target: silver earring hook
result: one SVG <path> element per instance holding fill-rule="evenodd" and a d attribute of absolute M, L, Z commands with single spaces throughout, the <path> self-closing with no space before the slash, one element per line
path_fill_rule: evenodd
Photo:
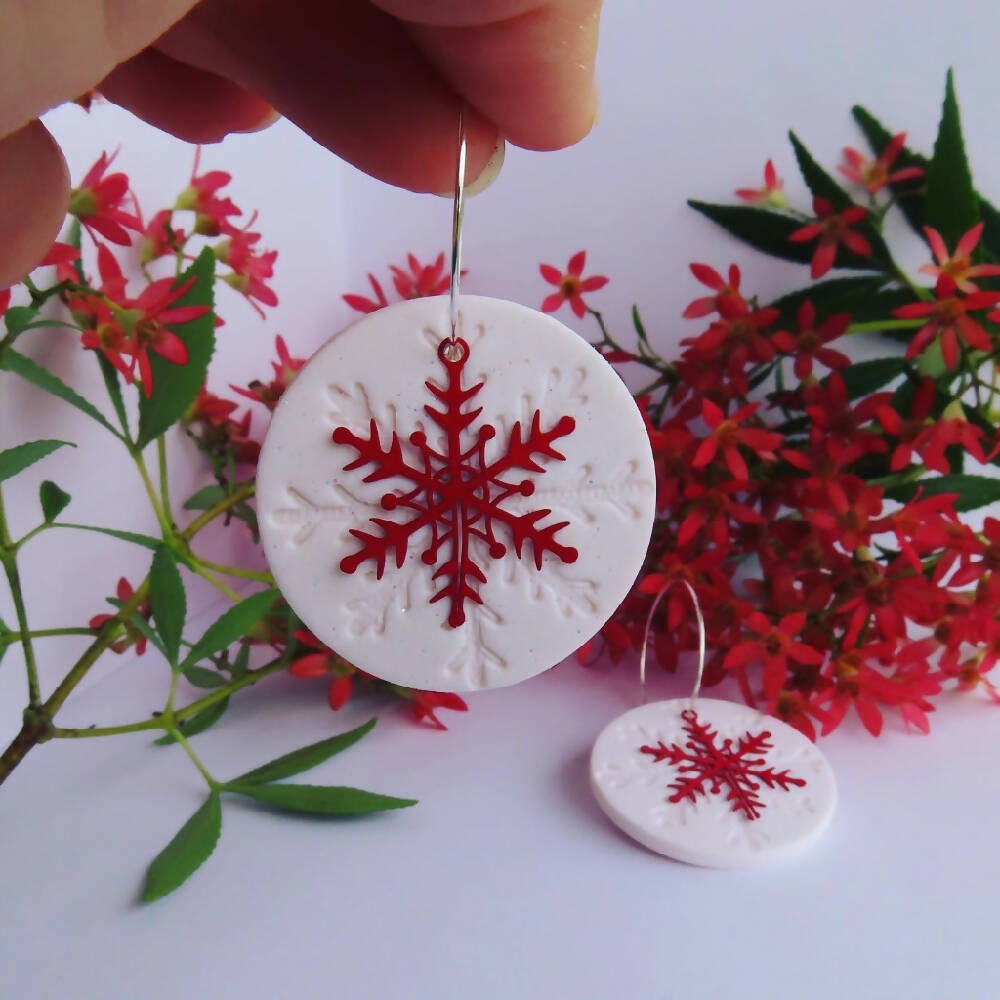
<path fill-rule="evenodd" d="M 453 208 L 451 259 L 449 298 L 450 344 L 453 348 L 457 340 L 458 308 L 461 274 L 462 242 L 464 219 L 465 181 L 467 146 L 465 122 L 465 108 L 464 103 L 459 113 L 458 132 L 458 145 Z"/>
<path fill-rule="evenodd" d="M 639 661 L 640 681 L 643 703 L 645 703 L 646 679 L 646 662 L 653 617 L 661 601 L 675 585 L 681 585 L 687 590 L 696 618 L 699 636 L 698 661 L 695 681 L 690 699 L 692 703 L 697 699 L 701 688 L 706 658 L 706 631 L 703 613 L 695 589 L 686 579 L 674 579 L 665 584 L 656 595 L 647 616 Z"/>

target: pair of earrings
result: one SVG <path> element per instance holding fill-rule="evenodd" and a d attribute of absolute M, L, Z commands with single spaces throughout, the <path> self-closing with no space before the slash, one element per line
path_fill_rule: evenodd
<path fill-rule="evenodd" d="M 627 594 L 644 561 L 655 512 L 655 473 L 646 428 L 627 388 L 607 362 L 578 335 L 551 317 L 506 301 L 460 294 L 466 143 L 460 119 L 449 295 L 404 302 L 371 314 L 332 338 L 302 369 L 276 409 L 259 458 L 257 496 L 261 537 L 272 572 L 286 599 L 313 633 L 364 672 L 401 685 L 433 691 L 463 691 L 518 683 L 563 660 L 601 628 Z M 739 705 L 693 700 L 638 707 L 605 729 L 594 749 L 594 788 L 603 807 L 617 824 L 652 849 L 698 863 L 719 863 L 724 849 L 760 858 L 826 823 L 834 786 L 828 767 L 772 722 L 766 734 L 756 713 Z M 718 801 L 729 814 L 710 838 L 706 832 Z M 786 796 L 786 806 L 771 805 L 770 791 Z"/>

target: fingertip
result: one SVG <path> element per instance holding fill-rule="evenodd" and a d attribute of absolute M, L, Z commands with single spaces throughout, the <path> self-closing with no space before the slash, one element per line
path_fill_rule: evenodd
<path fill-rule="evenodd" d="M 34 268 L 56 238 L 66 215 L 70 185 L 69 171 L 60 147 L 42 123 L 36 119 L 17 131 L 0 140 L 0 234 L 0 288 L 5 288 L 18 281 Z"/>

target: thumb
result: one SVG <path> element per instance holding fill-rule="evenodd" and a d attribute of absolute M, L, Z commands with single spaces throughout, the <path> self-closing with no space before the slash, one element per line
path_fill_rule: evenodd
<path fill-rule="evenodd" d="M 10 135 L 53 106 L 77 97 L 95 86 L 116 66 L 148 46 L 195 5 L 195 0 L 72 0 L 4 0 L 4 29 L 0 33 L 0 137 Z"/>
<path fill-rule="evenodd" d="M 61 151 L 37 117 L 45 111 L 94 87 L 117 65 L 145 48 L 194 6 L 195 0 L 24 0 L 3 0 L 4 24 L 0 36 L 0 234 L 0 290 L 18 280 L 36 264 L 58 232 L 65 215 L 69 190 L 68 172 Z"/>

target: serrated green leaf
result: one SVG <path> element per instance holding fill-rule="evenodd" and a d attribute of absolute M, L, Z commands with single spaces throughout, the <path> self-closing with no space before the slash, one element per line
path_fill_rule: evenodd
<path fill-rule="evenodd" d="M 59 522 L 56 527 L 95 532 L 111 536 L 127 542 L 133 543 L 154 551 L 162 545 L 162 540 L 157 538 L 138 533 L 98 526 L 64 522 Z"/>
<path fill-rule="evenodd" d="M 279 784 L 250 785 L 230 783 L 226 790 L 263 802 L 281 810 L 300 813 L 339 816 L 359 815 L 414 806 L 417 800 L 404 799 L 373 793 L 350 787 Z"/>
<path fill-rule="evenodd" d="M 187 612 L 185 588 L 173 554 L 164 546 L 160 546 L 154 555 L 149 576 L 149 594 L 152 617 L 162 641 L 167 659 L 174 665 L 178 660 L 182 634 Z"/>
<path fill-rule="evenodd" d="M 45 480 L 41 484 L 39 490 L 39 498 L 45 522 L 52 523 L 71 501 L 71 495 L 64 491 L 55 483 L 49 480 Z"/>
<path fill-rule="evenodd" d="M 183 672 L 184 677 L 192 684 L 198 687 L 207 689 L 219 687 L 226 683 L 226 679 L 217 672 L 198 666 L 193 665 L 187 667 Z"/>
<path fill-rule="evenodd" d="M 373 718 L 366 723 L 356 728 L 304 747 L 275 759 L 236 778 L 229 784 L 254 785 L 277 781 L 294 775 L 314 767 L 356 743 L 374 728 L 377 720 Z"/>
<path fill-rule="evenodd" d="M 182 669 L 216 653 L 220 652 L 245 635 L 261 619 L 269 612 L 280 595 L 276 589 L 270 589 L 253 595 L 230 608 L 208 628 L 202 637 L 194 645 L 182 664 Z"/>
<path fill-rule="evenodd" d="M 27 356 L 12 350 L 8 350 L 3 354 L 1 367 L 32 383 L 39 388 L 65 401 L 97 422 L 118 438 L 122 436 L 90 401 L 81 396 L 55 375 Z"/>
<path fill-rule="evenodd" d="M 793 148 L 799 168 L 804 180 L 814 197 L 826 198 L 838 212 L 853 204 L 853 200 L 848 192 L 837 183 L 832 176 L 823 169 L 793 131 L 789 131 L 788 136 Z"/>
<path fill-rule="evenodd" d="M 94 352 L 97 359 L 109 398 L 122 427 L 128 429 L 128 421 L 118 372 L 112 364 L 101 351 Z"/>
<path fill-rule="evenodd" d="M 925 224 L 925 179 L 921 177 L 891 183 L 889 187 L 896 198 L 897 205 L 915 232 L 924 240 L 922 228 Z M 852 110 L 853 117 L 861 129 L 874 153 L 879 156 L 894 136 L 878 119 L 863 107 L 856 104 Z M 928 161 L 926 157 L 904 147 L 895 162 L 894 169 L 915 167 L 926 170 Z"/>
<path fill-rule="evenodd" d="M 856 310 L 872 297 L 876 295 L 887 281 L 883 276 L 863 276 L 829 279 L 784 295 L 770 304 L 781 312 L 781 324 L 795 323 L 799 309 L 805 300 L 811 301 L 821 318 L 837 312 L 850 312 L 854 316 Z"/>
<path fill-rule="evenodd" d="M 964 233 L 980 221 L 979 200 L 974 188 L 963 139 L 959 108 L 954 88 L 953 70 L 948 70 L 941 119 L 933 156 L 927 168 L 926 187 L 926 224 L 939 231 L 948 247 L 953 248 Z"/>
<path fill-rule="evenodd" d="M 51 439 L 43 439 L 22 444 L 0 452 L 0 483 L 18 474 L 63 446 L 76 447 L 70 442 Z"/>
<path fill-rule="evenodd" d="M 186 272 L 179 277 L 178 283 L 194 277 L 195 281 L 192 287 L 173 304 L 172 308 L 195 305 L 209 307 L 209 312 L 189 322 L 177 325 L 173 329 L 187 347 L 188 361 L 182 366 L 167 361 L 155 353 L 150 355 L 153 377 L 153 391 L 150 396 L 140 395 L 138 445 L 141 449 L 178 421 L 194 401 L 205 379 L 215 343 L 213 306 L 215 257 L 210 247 L 206 247 Z"/>
<path fill-rule="evenodd" d="M 222 716 L 228 707 L 229 701 L 229 695 L 179 723 L 179 728 L 183 736 L 190 737 L 205 731 L 215 724 Z M 170 732 L 154 741 L 155 745 L 165 746 L 175 742 L 175 738 Z"/>
<path fill-rule="evenodd" d="M 38 309 L 26 306 L 12 306 L 7 309 L 3 317 L 8 334 L 12 340 L 16 339 L 32 322 L 38 316 Z"/>
<path fill-rule="evenodd" d="M 689 199 L 688 205 L 720 226 L 736 238 L 765 253 L 778 258 L 804 264 L 811 263 L 815 242 L 799 243 L 790 241 L 790 236 L 803 225 L 801 221 L 769 210 L 747 206 L 711 204 Z M 870 257 L 859 256 L 841 247 L 837 253 L 835 267 L 859 270 L 881 270 L 884 264 L 874 255 Z"/>
<path fill-rule="evenodd" d="M 887 489 L 884 495 L 903 504 L 913 498 L 919 489 L 921 496 L 932 496 L 951 493 L 958 494 L 958 499 L 955 503 L 955 511 L 964 512 L 978 509 L 997 502 L 1000 498 L 1000 478 L 996 478 L 960 473 L 941 476 L 903 484 Z"/>
<path fill-rule="evenodd" d="M 149 866 L 140 901 L 150 902 L 165 896 L 179 887 L 207 860 L 214 850 L 220 836 L 222 819 L 220 793 L 213 790 L 206 801 L 190 818 Z"/>
<path fill-rule="evenodd" d="M 840 372 L 847 388 L 849 399 L 854 399 L 869 395 L 886 386 L 909 369 L 908 363 L 902 357 L 887 357 L 855 363 Z"/>

